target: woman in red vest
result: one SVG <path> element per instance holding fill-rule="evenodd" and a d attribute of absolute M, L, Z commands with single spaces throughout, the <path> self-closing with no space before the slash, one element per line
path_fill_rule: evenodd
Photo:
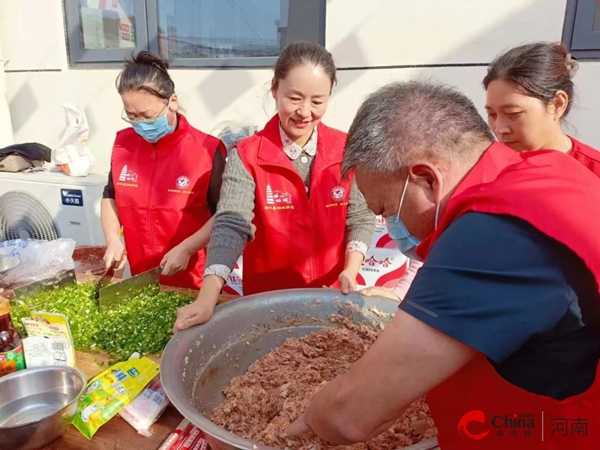
<path fill-rule="evenodd" d="M 196 302 L 179 310 L 174 330 L 206 322 L 212 315 L 218 296 L 238 257 L 243 253 L 243 291 L 245 295 L 278 289 L 331 286 L 339 280 L 343 293 L 355 289 L 357 275 L 371 240 L 375 225 L 375 217 L 369 210 L 351 177 L 341 177 L 341 165 L 346 134 L 324 125 L 321 120 L 326 111 L 332 88 L 336 81 L 336 70 L 331 54 L 317 43 L 298 42 L 289 45 L 281 54 L 275 66 L 271 92 L 277 105 L 277 113 L 260 132 L 239 142 L 229 154 L 220 201 L 211 235 L 204 284 Z"/>
<path fill-rule="evenodd" d="M 352 170 L 371 210 L 389 219 L 395 238 L 410 235 L 422 241 L 415 251 L 425 261 L 394 317 L 367 352 L 343 374 L 323 386 L 312 399 L 304 414 L 292 424 L 289 435 L 312 432 L 331 444 L 347 445 L 371 439 L 390 428 L 413 402 L 425 394 L 432 418 L 427 435 L 437 434 L 441 450 L 502 450 L 506 449 L 553 450 L 584 450 L 600 448 L 600 234 L 600 179 L 573 158 L 552 149 L 519 153 L 496 141 L 472 102 L 463 94 L 443 85 L 413 81 L 388 85 L 369 96 L 359 110 L 349 132 L 343 166 L 344 172 Z M 426 419 L 422 410 L 414 410 L 411 418 Z M 418 439 L 427 427 L 411 430 Z"/>
<path fill-rule="evenodd" d="M 133 126 L 117 133 L 111 160 L 111 169 L 101 208 L 101 217 L 107 248 L 104 258 L 107 268 L 114 264 L 120 269 L 129 260 L 132 275 L 160 266 L 162 267 L 161 282 L 173 286 L 198 289 L 201 285 L 205 258 L 205 247 L 208 243 L 213 214 L 216 210 L 225 158 L 224 148 L 220 140 L 193 128 L 179 111 L 179 105 L 173 82 L 167 71 L 169 63 L 149 52 L 143 51 L 127 62 L 117 81 L 117 88 L 124 105 L 122 118 Z M 120 239 L 122 228 L 125 244 Z"/>
<path fill-rule="evenodd" d="M 487 96 L 486 105 L 489 124 L 498 140 L 518 152 L 542 149 L 554 149 L 571 155 L 600 177 L 600 152 L 566 134 L 563 130 L 562 121 L 566 118 L 572 107 L 574 96 L 574 85 L 573 80 L 578 68 L 578 63 L 565 50 L 561 43 L 551 43 L 539 42 L 516 47 L 497 57 L 491 64 L 483 81 Z"/>

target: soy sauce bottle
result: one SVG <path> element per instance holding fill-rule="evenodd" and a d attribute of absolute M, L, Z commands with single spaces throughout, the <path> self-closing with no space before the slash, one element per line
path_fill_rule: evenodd
<path fill-rule="evenodd" d="M 0 297 L 0 377 L 20 370 L 25 369 L 25 362 L 21 336 L 14 326 L 11 319 L 10 312 L 11 308 L 10 303 L 7 299 Z"/>

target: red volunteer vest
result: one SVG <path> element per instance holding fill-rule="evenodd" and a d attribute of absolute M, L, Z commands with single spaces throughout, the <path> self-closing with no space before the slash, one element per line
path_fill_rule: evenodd
<path fill-rule="evenodd" d="M 212 216 L 206 199 L 214 156 L 220 143 L 218 139 L 193 128 L 182 115 L 178 115 L 179 119 L 178 129 L 153 144 L 148 143 L 131 128 L 120 131 L 117 135 L 112 154 L 112 174 L 119 217 L 123 230 L 127 254 L 133 275 L 157 267 L 166 253 L 202 227 Z M 201 288 L 205 259 L 204 249 L 191 256 L 187 270 L 170 277 L 161 277 L 161 283 L 184 288 Z"/>
<path fill-rule="evenodd" d="M 427 398 L 433 418 L 439 430 L 439 443 L 442 450 L 471 449 L 519 449 L 586 450 L 600 448 L 600 381 L 598 375 L 593 385 L 585 392 L 562 401 L 530 393 L 511 384 L 501 378 L 483 355 L 479 355 L 457 373 L 428 393 Z M 435 233 L 418 247 L 419 256 L 425 257 L 436 240 L 453 221 L 469 211 L 514 216 L 527 221 L 542 232 L 567 246 L 582 259 L 600 284 L 600 235 L 597 228 L 600 223 L 600 181 L 585 168 L 562 153 L 544 150 L 519 154 L 498 143 L 494 143 L 460 185 L 452 197 Z"/>
<path fill-rule="evenodd" d="M 578 141 L 571 137 L 571 140 L 573 144 L 572 150 L 569 154 L 589 169 L 598 176 L 600 177 L 600 152 L 597 150 L 589 146 Z"/>
<path fill-rule="evenodd" d="M 243 279 L 243 291 L 245 295 L 279 289 L 329 286 L 335 282 L 344 267 L 346 236 L 346 216 L 350 192 L 351 180 L 341 180 L 341 165 L 346 133 L 318 124 L 318 146 L 311 173 L 310 197 L 307 193 L 304 182 L 283 150 L 279 131 L 278 116 L 274 116 L 263 130 L 237 144 L 240 157 L 256 184 L 254 213 L 255 239 L 247 245 L 244 252 Z"/>

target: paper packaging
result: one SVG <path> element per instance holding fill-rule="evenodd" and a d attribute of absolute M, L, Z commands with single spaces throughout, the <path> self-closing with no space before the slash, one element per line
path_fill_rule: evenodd
<path fill-rule="evenodd" d="M 226 284 L 223 289 L 224 294 L 237 295 L 242 295 L 242 283 L 243 261 L 243 256 L 240 256 L 233 269 L 227 279 Z"/>
<path fill-rule="evenodd" d="M 90 172 L 95 162 L 95 158 L 87 146 L 87 141 L 89 133 L 89 126 L 84 111 L 79 107 L 69 103 L 63 105 L 66 116 L 67 126 L 60 143 L 56 149 L 54 155 L 54 164 L 61 170 L 71 176 L 80 177 L 86 177 Z"/>
<path fill-rule="evenodd" d="M 190 423 L 187 419 L 183 419 L 179 425 L 171 434 L 163 444 L 159 450 L 207 450 L 208 444 L 204 434 L 201 430 Z"/>
<path fill-rule="evenodd" d="M 367 254 L 357 278 L 357 284 L 359 289 L 372 286 L 381 286 L 390 289 L 394 289 L 398 283 L 399 279 L 403 276 L 406 270 L 408 260 L 403 254 L 396 249 L 380 248 L 370 248 Z"/>
<path fill-rule="evenodd" d="M 406 271 L 408 259 L 399 251 L 396 245 L 389 235 L 385 221 L 382 216 L 377 216 L 375 230 L 371 244 L 357 278 L 357 284 L 359 288 L 374 286 L 380 286 L 394 289 Z"/>
<path fill-rule="evenodd" d="M 203 434 L 199 428 L 195 427 L 190 431 L 190 432 L 188 436 L 181 445 L 178 450 L 191 450 L 200 439 L 203 438 Z"/>
<path fill-rule="evenodd" d="M 180 450 L 183 444 L 187 439 L 191 432 L 194 428 L 194 424 L 189 423 L 188 424 L 175 441 L 169 448 L 169 450 Z"/>
<path fill-rule="evenodd" d="M 174 443 L 178 440 L 180 436 L 188 426 L 191 423 L 187 419 L 183 419 L 178 426 L 165 441 L 159 450 L 172 450 Z"/>
<path fill-rule="evenodd" d="M 191 450 L 207 450 L 208 446 L 208 443 L 203 433 L 202 432 L 201 436 L 196 442 L 193 446 Z"/>
<path fill-rule="evenodd" d="M 31 312 L 31 318 L 22 320 L 24 326 L 28 336 L 23 341 L 24 353 L 27 367 L 31 368 L 43 366 L 64 365 L 75 367 L 75 354 L 73 340 L 67 318 L 61 314 L 41 312 Z"/>
<path fill-rule="evenodd" d="M 160 376 L 156 376 L 141 393 L 128 405 L 118 412 L 120 416 L 142 435 L 149 437 L 151 435 L 150 428 L 158 419 L 162 414 L 170 402 L 163 388 L 160 380 Z"/>
<path fill-rule="evenodd" d="M 39 336 L 31 337 L 23 338 L 23 347 L 27 368 L 50 366 L 74 366 L 74 362 L 69 353 L 69 344 L 66 339 L 58 337 Z"/>

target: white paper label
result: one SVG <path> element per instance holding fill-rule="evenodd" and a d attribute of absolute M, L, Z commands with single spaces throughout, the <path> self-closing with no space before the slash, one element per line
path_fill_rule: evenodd
<path fill-rule="evenodd" d="M 25 359 L 28 368 L 47 366 L 62 366 L 73 365 L 73 361 L 70 361 L 70 353 L 68 341 L 64 338 L 60 337 L 32 336 L 24 339 L 23 344 Z"/>

